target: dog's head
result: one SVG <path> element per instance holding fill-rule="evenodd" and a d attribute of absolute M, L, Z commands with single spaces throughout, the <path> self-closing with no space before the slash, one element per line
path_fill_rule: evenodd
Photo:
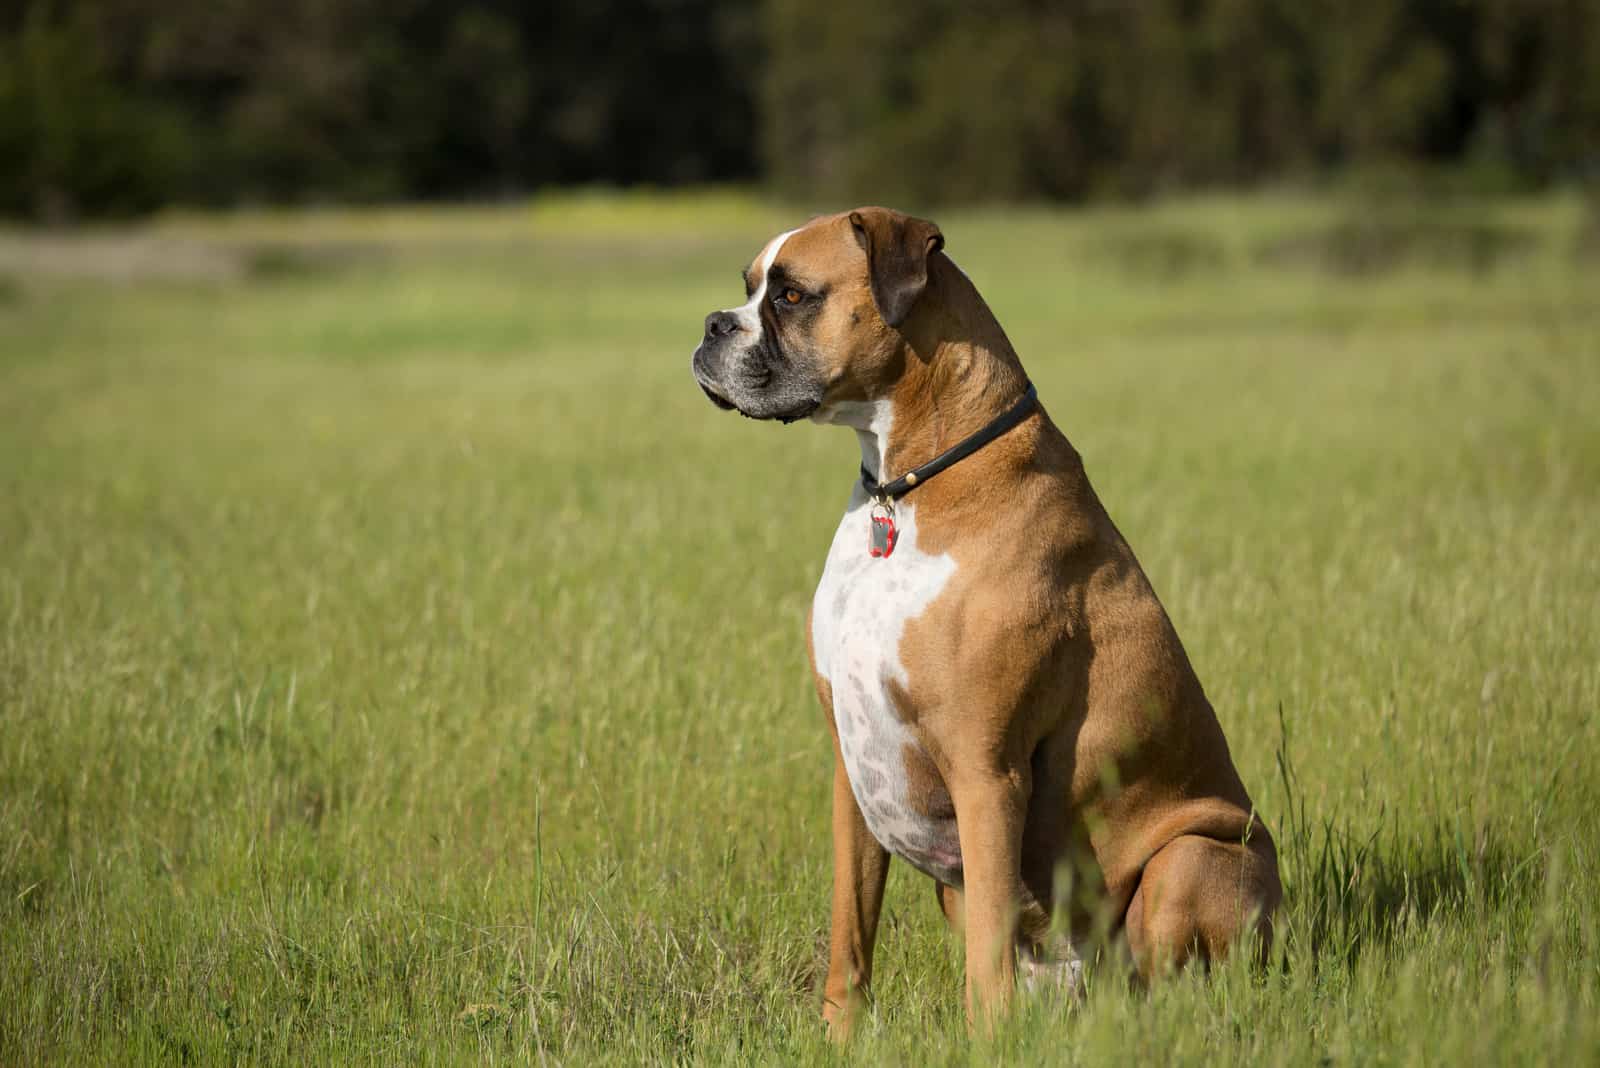
<path fill-rule="evenodd" d="M 885 395 L 902 373 L 903 347 L 899 333 L 914 313 L 927 285 L 929 258 L 942 248 L 943 237 L 935 224 L 884 208 L 869 207 L 813 220 L 768 242 L 743 273 L 747 299 L 743 305 L 707 315 L 704 336 L 691 359 L 696 382 L 716 405 L 754 418 L 792 421 L 814 415 L 840 402 L 872 400 Z"/>

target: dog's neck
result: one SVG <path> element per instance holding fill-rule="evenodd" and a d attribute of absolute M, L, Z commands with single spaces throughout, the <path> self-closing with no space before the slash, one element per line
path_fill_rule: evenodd
<path fill-rule="evenodd" d="M 864 467 L 879 481 L 888 481 L 935 457 L 977 431 L 1017 402 L 1026 387 L 1027 377 L 1010 342 L 968 277 L 946 257 L 938 254 L 930 259 L 927 295 L 902 329 L 901 376 L 885 397 L 862 405 L 858 418 L 849 421 L 858 433 Z"/>

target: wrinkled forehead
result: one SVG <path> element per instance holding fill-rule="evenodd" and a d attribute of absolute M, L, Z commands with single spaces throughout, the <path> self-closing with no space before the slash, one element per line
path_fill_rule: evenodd
<path fill-rule="evenodd" d="M 766 276 L 774 274 L 798 281 L 825 282 L 865 267 L 865 255 L 855 240 L 847 220 L 842 214 L 816 218 L 796 229 L 770 239 L 746 268 L 745 277 L 751 288 L 758 287 Z"/>

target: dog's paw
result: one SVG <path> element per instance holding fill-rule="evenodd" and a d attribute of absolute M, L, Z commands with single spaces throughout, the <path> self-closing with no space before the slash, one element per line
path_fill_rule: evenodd
<path fill-rule="evenodd" d="M 826 996 L 821 1010 L 827 1036 L 832 1042 L 839 1044 L 847 1042 L 856 1026 L 865 1019 L 870 1011 L 868 999 L 858 990 L 852 989 L 849 993 L 835 998 Z"/>
<path fill-rule="evenodd" d="M 1019 987 L 1028 994 L 1053 994 L 1075 1000 L 1083 993 L 1083 962 L 1069 945 L 1061 952 L 1042 956 L 1033 951 L 1025 951 L 1018 954 L 1017 969 Z"/>

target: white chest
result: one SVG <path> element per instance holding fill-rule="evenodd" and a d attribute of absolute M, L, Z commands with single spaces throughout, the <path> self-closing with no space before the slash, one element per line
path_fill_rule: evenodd
<path fill-rule="evenodd" d="M 889 558 L 873 558 L 868 552 L 870 501 L 858 486 L 835 536 L 813 604 L 812 638 L 817 670 L 830 684 L 841 752 L 854 795 L 870 831 L 884 847 L 934 877 L 960 885 L 960 852 L 953 819 L 929 819 L 912 808 L 905 757 L 907 748 L 920 746 L 913 733 L 897 716 L 890 693 L 890 682 L 909 688 L 909 680 L 900 657 L 900 644 L 907 622 L 920 616 L 946 586 L 956 567 L 949 555 L 930 556 L 918 547 L 914 506 L 900 505 L 894 517 L 899 536 Z"/>

